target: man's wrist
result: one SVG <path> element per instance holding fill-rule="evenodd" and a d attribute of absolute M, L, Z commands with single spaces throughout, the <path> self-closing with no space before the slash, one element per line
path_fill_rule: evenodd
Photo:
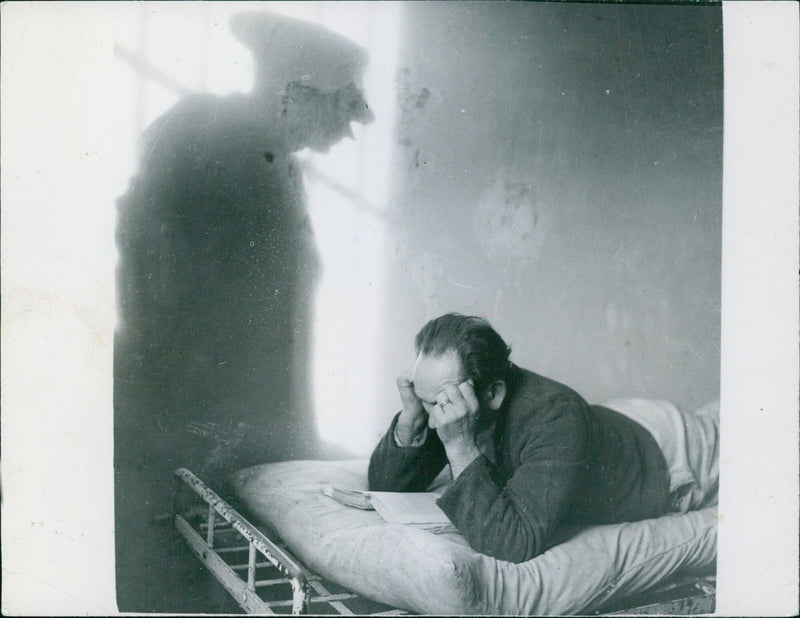
<path fill-rule="evenodd" d="M 446 448 L 446 454 L 452 470 L 454 480 L 476 459 L 482 454 L 475 444 L 468 444 L 457 447 Z"/>
<path fill-rule="evenodd" d="M 421 446 L 427 440 L 427 425 L 423 423 L 411 424 L 401 422 L 402 416 L 399 417 L 394 429 L 394 439 L 397 446 L 406 447 L 408 446 L 415 447 Z"/>

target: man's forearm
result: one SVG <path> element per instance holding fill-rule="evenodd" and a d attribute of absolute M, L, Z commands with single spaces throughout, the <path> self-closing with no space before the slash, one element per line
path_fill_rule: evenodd
<path fill-rule="evenodd" d="M 434 432 L 428 432 L 427 438 L 421 446 L 400 446 L 396 443 L 394 435 L 397 416 L 374 451 L 370 460 L 368 479 L 370 489 L 384 491 L 424 491 L 433 479 L 447 462 L 444 448 Z"/>
<path fill-rule="evenodd" d="M 480 456 L 464 469 L 436 502 L 475 551 L 498 559 L 517 563 L 526 561 L 544 551 L 547 528 L 538 516 L 537 509 L 531 509 L 523 500 L 519 500 L 520 494 L 501 480 L 497 470 L 485 456 Z"/>
<path fill-rule="evenodd" d="M 415 418 L 409 421 L 401 411 L 397 419 L 395 427 L 395 436 L 400 442 L 401 446 L 421 445 L 424 442 L 427 435 L 427 426 L 425 418 L 421 416 Z"/>
<path fill-rule="evenodd" d="M 449 463 L 451 467 L 453 478 L 456 479 L 475 459 L 481 455 L 479 449 L 473 444 L 457 449 L 452 449 L 446 450 Z"/>

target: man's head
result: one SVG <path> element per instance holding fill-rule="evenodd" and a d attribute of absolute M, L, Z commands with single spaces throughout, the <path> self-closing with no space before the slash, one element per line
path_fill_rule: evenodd
<path fill-rule="evenodd" d="M 256 65 L 256 72 L 252 98 L 267 109 L 274 105 L 278 107 L 281 121 L 285 126 L 289 143 L 298 149 L 308 147 L 323 152 L 350 133 L 350 122 L 368 123 L 373 120 L 373 114 L 366 102 L 361 88 L 368 57 L 365 50 L 348 39 L 318 25 L 275 13 L 258 11 L 240 13 L 231 17 L 231 28 L 235 36 L 252 50 Z"/>
<path fill-rule="evenodd" d="M 286 91 L 282 98 L 282 117 L 288 129 L 299 144 L 309 147 L 320 152 L 325 152 L 344 137 L 352 137 L 351 122 L 367 123 L 373 121 L 373 116 L 367 104 L 362 91 L 352 82 L 334 92 L 326 93 L 312 87 L 303 85 L 299 82 L 293 82 L 287 85 Z"/>
<path fill-rule="evenodd" d="M 510 367 L 509 358 L 510 348 L 484 318 L 449 313 L 430 321 L 417 334 L 415 344 L 417 355 L 413 379 L 415 393 L 424 402 L 435 402 L 436 394 L 448 384 L 456 385 L 470 379 L 482 408 L 498 409 L 502 404 L 506 394 Z"/>

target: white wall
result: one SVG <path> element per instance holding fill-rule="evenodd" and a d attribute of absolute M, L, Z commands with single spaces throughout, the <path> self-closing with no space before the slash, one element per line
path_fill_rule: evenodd
<path fill-rule="evenodd" d="M 389 271 L 385 348 L 398 351 L 387 359 L 387 374 L 413 362 L 412 338 L 424 321 L 446 311 L 484 314 L 511 343 L 515 362 L 573 386 L 591 402 L 619 396 L 664 398 L 691 409 L 719 397 L 721 226 L 722 214 L 722 45 L 719 7 L 603 6 L 538 3 L 416 3 L 408 7 L 401 57 L 400 102 L 395 188 L 390 222 Z M 397 407 L 387 393 L 386 408 Z"/>

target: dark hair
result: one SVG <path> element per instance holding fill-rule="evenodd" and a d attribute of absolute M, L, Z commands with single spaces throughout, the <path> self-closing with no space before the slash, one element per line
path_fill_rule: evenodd
<path fill-rule="evenodd" d="M 485 319 L 474 316 L 466 316 L 455 313 L 448 313 L 430 321 L 420 330 L 415 339 L 416 354 L 440 355 L 452 350 L 457 353 L 466 378 L 473 378 L 477 390 L 485 387 L 495 380 L 499 379 L 507 381 L 510 366 L 509 357 L 511 349 Z"/>

